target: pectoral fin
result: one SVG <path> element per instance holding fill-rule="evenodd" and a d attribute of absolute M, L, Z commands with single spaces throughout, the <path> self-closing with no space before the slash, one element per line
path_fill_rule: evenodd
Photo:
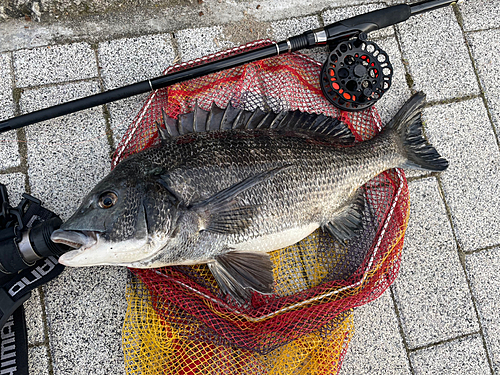
<path fill-rule="evenodd" d="M 272 263 L 268 254 L 264 253 L 250 252 L 242 252 L 234 251 L 218 256 L 213 262 L 207 263 L 219 286 L 224 293 L 228 294 L 241 304 L 250 300 L 252 290 L 265 294 L 273 293 L 273 282 Z"/>
<path fill-rule="evenodd" d="M 238 233 L 249 226 L 258 209 L 258 206 L 241 206 L 235 198 L 244 191 L 258 184 L 271 178 L 276 174 L 291 166 L 287 165 L 269 170 L 245 179 L 234 185 L 217 193 L 211 197 L 203 201 L 195 203 L 190 208 L 196 211 L 206 225 L 202 229 L 218 233 Z"/>
<path fill-rule="evenodd" d="M 365 204 L 365 199 L 363 191 L 360 189 L 352 199 L 336 213 L 335 217 L 323 226 L 323 229 L 327 231 L 336 239 L 341 242 L 343 242 L 355 236 L 361 231 L 363 223 L 362 221 Z"/>

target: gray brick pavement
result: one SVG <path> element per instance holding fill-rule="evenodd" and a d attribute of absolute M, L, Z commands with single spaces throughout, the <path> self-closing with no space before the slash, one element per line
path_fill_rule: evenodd
<path fill-rule="evenodd" d="M 100 73 L 105 89 L 112 89 L 143 80 L 160 76 L 165 69 L 172 64 L 175 58 L 171 34 L 158 34 L 132 38 L 124 38 L 100 43 L 98 49 L 98 57 Z M 122 101 L 111 103 L 107 106 L 110 114 L 110 124 L 113 134 L 115 147 L 119 142 L 127 128 L 141 107 L 148 93 Z"/>
<path fill-rule="evenodd" d="M 411 213 L 405 240 L 402 264 L 399 276 L 394 285 L 394 291 L 400 312 L 402 326 L 409 348 L 413 349 L 478 331 L 479 327 L 462 267 L 460 263 L 452 231 L 446 215 L 445 207 L 440 197 L 437 181 L 434 177 L 410 182 Z"/>
<path fill-rule="evenodd" d="M 470 281 L 472 293 L 476 301 L 480 319 L 484 332 L 485 341 L 496 373 L 500 373 L 500 323 L 498 319 L 500 307 L 500 279 L 497 272 L 500 268 L 500 247 L 494 248 L 470 254 L 466 256 L 466 265 L 467 271 Z"/>
<path fill-rule="evenodd" d="M 39 288 L 32 291 L 32 295 L 28 301 L 24 305 L 25 310 L 25 314 L 31 318 L 27 322 L 28 343 L 31 345 L 38 345 L 43 344 L 46 340 L 44 323 L 43 319 L 44 313 L 42 305 L 40 292 Z"/>
<path fill-rule="evenodd" d="M 413 80 L 413 89 L 426 92 L 428 101 L 447 100 L 477 94 L 479 90 L 462 32 L 451 6 L 442 9 L 416 16 L 403 23 L 397 25 L 399 33 L 403 57 L 407 60 L 409 71 Z"/>
<path fill-rule="evenodd" d="M 488 0 L 477 0 L 473 1 L 466 1 L 459 5 L 461 17 L 463 21 L 463 26 L 466 31 L 490 29 L 500 27 L 500 8 L 497 2 Z"/>
<path fill-rule="evenodd" d="M 3 52 L 0 56 L 0 119 L 6 119 L 12 117 L 14 114 L 14 104 L 12 96 L 12 81 L 13 79 L 11 69 L 11 55 Z M 0 134 L 0 171 L 9 168 L 17 166 L 20 164 L 20 158 L 18 150 L 17 137 L 15 131 Z"/>
<path fill-rule="evenodd" d="M 394 308 L 394 304 L 390 293 L 386 292 L 376 300 L 355 310 L 354 316 L 355 332 L 347 351 L 340 375 L 363 374 L 378 375 L 406 375 L 411 373 L 408 357 L 398 327 L 398 320 Z"/>
<path fill-rule="evenodd" d="M 500 88 L 498 84 L 498 76 L 496 67 L 497 65 L 498 53 L 500 46 L 500 30 L 496 29 L 472 33 L 468 33 L 467 37 L 470 43 L 473 57 L 477 68 L 477 72 L 488 106 L 489 111 L 491 115 L 497 131 L 497 136 L 500 129 Z"/>
<path fill-rule="evenodd" d="M 411 359 L 416 375 L 454 375 L 458 374 L 481 375 L 488 374 L 490 370 L 487 359 L 485 350 L 482 344 L 482 339 L 478 334 L 466 337 L 439 344 L 433 347 L 420 350 L 411 354 Z"/>
<path fill-rule="evenodd" d="M 29 87 L 53 83 L 66 82 L 81 79 L 89 78 L 97 76 L 95 54 L 91 47 L 88 43 L 73 43 L 75 44 L 38 47 L 33 49 L 16 51 L 13 53 L 14 59 L 14 72 L 17 87 Z"/>
<path fill-rule="evenodd" d="M 206 27 L 195 29 L 188 29 L 180 30 L 174 33 L 179 48 L 180 58 L 182 62 L 193 60 L 222 50 L 236 46 L 232 42 L 227 41 L 222 26 L 214 26 L 212 27 Z"/>
<path fill-rule="evenodd" d="M 410 172 L 411 214 L 400 275 L 392 289 L 377 300 L 355 311 L 356 332 L 347 354 L 341 374 L 481 374 L 500 373 L 500 355 L 498 315 L 498 256 L 499 234 L 498 139 L 489 117 L 498 130 L 500 115 L 499 92 L 495 77 L 500 66 L 497 57 L 499 33 L 498 8 L 495 0 L 468 0 L 454 11 L 452 7 L 417 17 L 371 36 L 389 53 L 395 72 L 393 87 L 378 106 L 383 119 L 388 120 L 410 94 L 410 89 L 425 91 L 432 105 L 425 111 L 427 136 L 451 162 L 449 170 L 437 177 Z M 262 37 L 281 39 L 334 20 L 383 6 L 377 1 L 298 1 L 283 2 L 267 1 L 239 1 L 231 6 L 204 1 L 202 17 L 195 8 L 169 15 L 162 9 L 147 22 L 113 25 L 107 21 L 90 23 L 78 19 L 73 27 L 67 23 L 48 25 L 32 23 L 26 30 L 22 21 L 0 24 L 0 118 L 11 117 L 16 108 L 25 112 L 78 97 L 157 75 L 178 56 L 184 61 Z M 123 359 L 120 344 L 121 326 L 125 312 L 124 288 L 126 281 L 126 270 L 112 267 L 98 267 L 86 269 L 67 269 L 60 277 L 36 292 L 26 307 L 29 327 L 30 365 L 32 374 L 123 374 Z M 27 180 L 32 193 L 65 218 L 78 205 L 78 200 L 109 168 L 109 153 L 141 105 L 142 96 L 32 126 L 19 133 L 28 140 L 19 147 L 16 131 L 0 136 L 0 182 L 7 183 L 12 200 L 18 200 Z M 316 49 L 309 54 L 322 62 L 326 49 Z M 110 146 L 108 135 L 110 128 L 114 137 Z"/>
<path fill-rule="evenodd" d="M 0 174 L 0 183 L 6 185 L 7 190 L 10 203 L 13 206 L 17 206 L 21 199 L 21 195 L 25 190 L 25 175 L 21 173 L 10 173 L 8 174 Z"/>
<path fill-rule="evenodd" d="M 36 346 L 34 347 L 30 347 L 28 353 L 28 363 L 30 375 L 50 375 L 51 364 L 49 359 L 48 350 L 46 346 Z"/>
<path fill-rule="evenodd" d="M 110 150 L 107 139 L 105 123 L 101 108 L 94 108 L 64 117 L 34 125 L 26 129 L 27 146 L 28 173 L 32 190 L 32 194 L 45 202 L 48 208 L 60 214 L 63 219 L 67 219 L 83 195 L 101 178 L 109 171 L 110 162 L 109 155 Z M 60 100 L 71 99 L 99 92 L 98 84 L 94 82 L 81 82 L 54 86 L 48 86 L 23 92 L 20 102 L 22 112 L 29 112 L 51 104 L 49 98 L 56 98 Z M 65 192 L 62 200 L 60 192 Z"/>
<path fill-rule="evenodd" d="M 435 106 L 426 110 L 425 115 L 427 119 L 427 132 L 430 138 L 450 163 L 450 167 L 439 176 L 453 223 L 457 240 L 463 251 L 470 251 L 498 244 L 500 236 L 500 182 L 498 178 L 500 171 L 500 154 L 494 133 L 481 98 L 477 98 L 456 103 Z"/>

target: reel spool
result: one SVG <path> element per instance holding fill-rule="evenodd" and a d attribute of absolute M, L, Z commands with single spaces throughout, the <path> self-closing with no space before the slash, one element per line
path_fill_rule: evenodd
<path fill-rule="evenodd" d="M 366 41 L 366 35 L 360 35 L 359 39 L 343 41 L 334 47 L 321 71 L 320 81 L 322 90 L 325 96 L 333 105 L 342 110 L 351 111 L 359 111 L 367 108 L 376 103 L 391 86 L 393 69 L 388 56 L 378 45 L 373 42 Z"/>

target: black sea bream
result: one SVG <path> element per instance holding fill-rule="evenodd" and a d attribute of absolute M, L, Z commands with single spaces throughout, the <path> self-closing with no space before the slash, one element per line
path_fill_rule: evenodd
<path fill-rule="evenodd" d="M 417 93 L 405 104 L 379 135 L 368 141 L 354 144 L 352 135 L 346 126 L 338 120 L 319 115 L 296 112 L 247 112 L 230 106 L 225 110 L 215 107 L 209 112 L 196 107 L 195 111 L 176 120 L 164 117 L 165 128 L 158 127 L 163 139 L 161 145 L 133 155 L 123 161 L 86 196 L 78 211 L 52 235 L 53 242 L 66 243 L 77 249 L 60 256 L 60 263 L 70 266 L 118 265 L 140 268 L 207 263 L 221 288 L 238 300 L 247 300 L 252 289 L 266 294 L 272 291 L 273 276 L 268 252 L 294 244 L 320 227 L 342 242 L 349 239 L 360 229 L 365 199 L 360 187 L 381 172 L 396 167 L 406 167 L 437 171 L 445 170 L 448 164 L 422 136 L 421 110 L 425 102 L 424 94 Z"/>

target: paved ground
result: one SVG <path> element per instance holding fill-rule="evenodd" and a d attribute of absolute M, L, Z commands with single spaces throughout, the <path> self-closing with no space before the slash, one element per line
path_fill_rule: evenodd
<path fill-rule="evenodd" d="M 427 137 L 450 162 L 450 169 L 438 176 L 410 173 L 411 217 L 405 243 L 402 267 L 397 281 L 381 298 L 355 311 L 356 334 L 349 348 L 341 374 L 500 374 L 500 277 L 500 156 L 498 132 L 500 124 L 500 89 L 496 77 L 500 68 L 500 9 L 497 0 L 466 0 L 464 4 L 415 17 L 407 22 L 373 35 L 389 54 L 395 67 L 394 87 L 377 107 L 386 120 L 415 89 L 426 91 L 430 104 L 425 111 Z M 207 0 L 199 1 L 152 2 L 150 9 L 128 8 L 123 11 L 71 15 L 71 6 L 60 12 L 43 7 L 51 2 L 37 3 L 29 18 L 7 20 L 0 23 L 0 119 L 158 75 L 177 58 L 184 61 L 264 36 L 279 39 L 351 15 L 387 5 L 375 1 L 271 0 Z M 126 304 L 123 296 L 127 273 L 121 268 L 100 267 L 89 269 L 67 269 L 58 279 L 40 288 L 26 305 L 29 330 L 31 374 L 124 374 L 120 339 Z M 141 105 L 142 96 L 0 135 L 0 182 L 7 184 L 12 198 L 18 198 L 25 189 L 44 201 L 47 206 L 67 218 L 85 192 L 110 169 L 110 154 L 127 125 Z M 114 137 L 105 136 L 112 129 Z"/>

